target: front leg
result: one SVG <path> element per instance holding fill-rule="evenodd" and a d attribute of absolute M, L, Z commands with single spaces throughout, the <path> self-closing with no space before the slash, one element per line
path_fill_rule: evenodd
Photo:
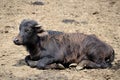
<path fill-rule="evenodd" d="M 49 69 L 57 67 L 55 66 L 57 65 L 51 66 L 54 62 L 55 64 L 55 58 L 45 57 L 44 57 L 38 61 L 37 66 L 38 69 Z"/>
<path fill-rule="evenodd" d="M 25 61 L 27 64 L 29 66 L 33 68 L 36 67 L 36 66 L 38 62 L 39 61 L 33 61 L 30 56 L 31 55 L 29 55 L 25 57 Z"/>

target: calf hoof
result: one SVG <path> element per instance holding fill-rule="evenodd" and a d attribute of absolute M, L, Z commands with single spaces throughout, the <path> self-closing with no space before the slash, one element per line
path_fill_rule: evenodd
<path fill-rule="evenodd" d="M 29 55 L 25 57 L 25 61 L 27 64 L 29 66 L 33 68 L 36 67 L 38 61 L 35 61 L 31 60 L 30 55 Z"/>
<path fill-rule="evenodd" d="M 83 70 L 85 68 L 82 66 L 78 66 L 77 65 L 76 70 Z"/>
<path fill-rule="evenodd" d="M 28 61 L 28 65 L 32 68 L 35 68 L 37 64 L 38 61 Z"/>
<path fill-rule="evenodd" d="M 77 65 L 77 63 L 71 63 L 69 66 L 69 68 L 76 67 Z"/>
<path fill-rule="evenodd" d="M 101 67 L 103 69 L 109 68 L 112 67 L 112 64 L 102 64 Z"/>
<path fill-rule="evenodd" d="M 29 55 L 25 57 L 25 62 L 27 63 L 30 59 L 31 61 L 30 55 Z"/>
<path fill-rule="evenodd" d="M 56 68 L 57 69 L 61 69 L 61 70 L 66 68 L 61 64 L 55 64 L 57 65 Z"/>
<path fill-rule="evenodd" d="M 86 65 L 82 63 L 80 63 L 76 66 L 76 70 L 83 70 Z"/>
<path fill-rule="evenodd" d="M 43 69 L 44 70 L 45 69 L 45 65 L 43 64 L 37 64 L 36 68 L 37 66 L 37 69 Z"/>

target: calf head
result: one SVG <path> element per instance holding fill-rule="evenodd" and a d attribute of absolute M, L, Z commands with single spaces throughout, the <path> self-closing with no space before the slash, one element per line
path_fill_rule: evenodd
<path fill-rule="evenodd" d="M 25 45 L 31 43 L 35 43 L 37 41 L 38 37 L 40 37 L 48 34 L 47 33 L 47 32 L 42 29 L 40 25 L 38 25 L 38 23 L 36 21 L 32 20 L 25 19 L 20 23 L 19 30 L 20 31 L 18 35 L 13 41 L 16 45 Z"/>

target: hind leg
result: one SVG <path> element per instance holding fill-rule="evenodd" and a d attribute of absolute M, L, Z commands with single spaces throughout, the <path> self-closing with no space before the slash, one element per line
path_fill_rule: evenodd
<path fill-rule="evenodd" d="M 112 67 L 112 64 L 110 63 L 106 63 L 105 61 L 100 64 L 101 65 L 101 69 L 102 67 L 103 69 L 108 67 L 108 68 Z"/>
<path fill-rule="evenodd" d="M 89 60 L 83 60 L 77 65 L 76 69 L 81 70 L 79 69 L 88 68 L 94 69 L 101 68 L 101 65 L 96 63 Z"/>

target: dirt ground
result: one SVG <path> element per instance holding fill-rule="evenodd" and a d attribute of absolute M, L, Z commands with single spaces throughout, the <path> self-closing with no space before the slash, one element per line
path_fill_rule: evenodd
<path fill-rule="evenodd" d="M 120 80 L 120 0 L 0 0 L 0 80 Z M 29 65 L 28 67 L 24 61 L 24 57 L 28 54 L 23 46 L 18 46 L 14 45 L 12 41 L 17 34 L 18 33 L 18 29 L 20 22 L 24 19 L 29 19 L 27 18 L 36 20 L 42 25 L 44 29 L 49 30 L 54 30 L 68 32 L 79 32 L 87 34 L 95 34 L 102 40 L 109 44 L 114 48 L 115 52 L 115 59 L 113 63 L 113 67 L 109 69 L 86 69 L 78 71 L 74 69 L 56 70 L 39 70 L 35 68 L 30 68 Z"/>

